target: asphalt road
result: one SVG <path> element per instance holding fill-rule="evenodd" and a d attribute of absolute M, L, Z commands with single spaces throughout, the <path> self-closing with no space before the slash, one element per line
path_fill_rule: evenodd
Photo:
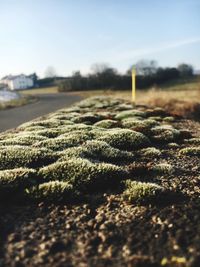
<path fill-rule="evenodd" d="M 0 112 L 0 132 L 2 132 L 12 128 L 14 128 L 25 122 L 32 120 L 36 118 L 57 110 L 58 109 L 65 107 L 67 107 L 76 102 L 81 100 L 80 96 L 65 93 L 62 93 L 58 94 L 50 94 L 38 95 L 38 101 L 34 103 L 19 107 L 10 109 L 2 110 Z"/>

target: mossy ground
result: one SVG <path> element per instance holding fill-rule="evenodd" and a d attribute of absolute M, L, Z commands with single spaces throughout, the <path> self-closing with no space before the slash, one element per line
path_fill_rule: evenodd
<path fill-rule="evenodd" d="M 76 201 L 77 195 L 100 193 L 112 191 L 116 194 L 126 195 L 126 199 L 132 200 L 138 198 L 135 203 L 143 202 L 148 204 L 150 188 L 154 185 L 156 189 L 160 188 L 162 181 L 171 180 L 164 184 L 160 193 L 172 190 L 177 182 L 176 172 L 178 168 L 177 163 L 173 164 L 171 150 L 176 149 L 177 162 L 183 157 L 198 157 L 200 153 L 199 138 L 192 137 L 190 131 L 174 126 L 178 119 L 168 114 L 161 108 L 149 109 L 133 107 L 130 103 L 122 100 L 103 97 L 85 99 L 73 107 L 60 110 L 41 119 L 26 123 L 20 126 L 13 132 L 0 135 L 0 168 L 1 172 L 0 191 L 4 191 L 14 187 L 17 193 L 19 185 L 19 195 L 31 199 L 55 200 L 57 198 L 66 202 L 69 198 Z M 31 168 L 23 180 L 20 170 L 27 170 L 22 168 Z M 129 189 L 125 189 L 126 180 L 130 180 Z M 32 185 L 32 181 L 34 181 L 37 176 L 37 185 Z M 150 187 L 146 186 L 149 182 Z"/>
<path fill-rule="evenodd" d="M 200 167 L 199 162 L 200 148 L 199 133 L 193 122 L 174 117 L 159 108 L 133 107 L 130 102 L 103 97 L 84 100 L 72 107 L 60 110 L 41 119 L 26 123 L 14 130 L 0 135 L 0 211 L 0 233 L 1 237 L 0 256 L 0 265 L 5 266 L 128 266 L 163 266 L 194 267 L 199 266 L 200 235 L 199 226 Z"/>

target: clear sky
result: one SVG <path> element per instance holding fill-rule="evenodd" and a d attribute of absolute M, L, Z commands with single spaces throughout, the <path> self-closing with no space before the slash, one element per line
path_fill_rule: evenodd
<path fill-rule="evenodd" d="M 93 63 L 109 63 L 112 67 L 116 67 L 120 72 L 124 72 L 133 64 L 141 59 L 156 59 L 161 66 L 175 66 L 179 63 L 185 62 L 193 65 L 196 69 L 200 69 L 200 0 L 78 0 L 0 0 L 0 77 L 7 74 L 30 73 L 35 72 L 42 77 L 48 66 L 54 66 L 58 75 L 68 75 L 79 69 L 83 73 L 87 73 Z"/>

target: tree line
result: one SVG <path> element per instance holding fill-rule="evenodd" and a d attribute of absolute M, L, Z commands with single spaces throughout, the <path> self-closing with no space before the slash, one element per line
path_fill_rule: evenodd
<path fill-rule="evenodd" d="M 70 91 L 91 90 L 104 89 L 123 90 L 131 88 L 131 71 L 134 67 L 137 73 L 136 80 L 136 85 L 138 89 L 144 89 L 156 85 L 160 85 L 166 82 L 179 79 L 186 79 L 191 77 L 195 74 L 192 66 L 184 63 L 180 64 L 176 67 L 159 67 L 156 61 L 152 60 L 148 61 L 146 60 L 142 60 L 133 65 L 129 68 L 125 74 L 121 74 L 115 69 L 106 64 L 98 64 L 92 65 L 91 69 L 91 73 L 87 75 L 81 75 L 80 71 L 74 72 L 72 76 L 65 79 L 59 83 L 59 91 Z"/>

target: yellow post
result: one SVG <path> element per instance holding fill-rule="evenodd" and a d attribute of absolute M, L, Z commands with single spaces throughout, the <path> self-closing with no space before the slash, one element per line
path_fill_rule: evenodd
<path fill-rule="evenodd" d="M 136 72 L 134 68 L 132 70 L 132 101 L 135 105 L 136 97 Z"/>

